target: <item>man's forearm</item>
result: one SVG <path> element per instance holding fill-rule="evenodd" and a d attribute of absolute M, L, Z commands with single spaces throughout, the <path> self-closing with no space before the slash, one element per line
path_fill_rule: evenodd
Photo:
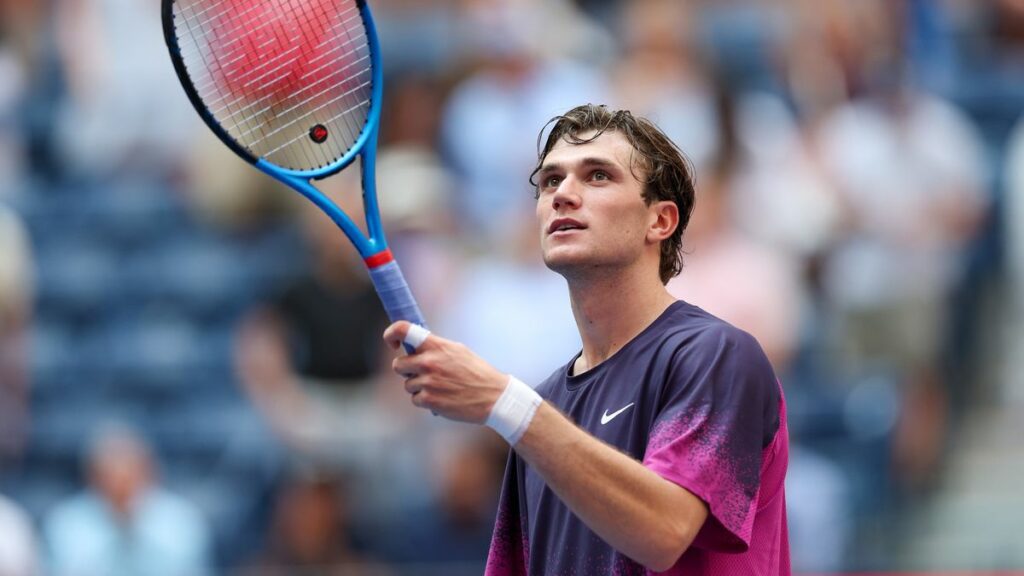
<path fill-rule="evenodd" d="M 514 448 L 519 455 L 544 478 L 547 484 L 559 497 L 590 529 L 620 552 L 653 570 L 664 570 L 672 566 L 689 545 L 706 518 L 707 510 L 702 501 L 684 489 L 662 478 L 635 460 L 602 442 L 579 428 L 549 404 L 545 403 L 540 407 L 525 434 Z"/>

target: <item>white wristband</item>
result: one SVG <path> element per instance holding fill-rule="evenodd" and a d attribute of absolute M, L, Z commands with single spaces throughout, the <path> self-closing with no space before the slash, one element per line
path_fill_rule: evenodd
<path fill-rule="evenodd" d="M 512 446 L 518 442 L 526 431 L 538 408 L 543 401 L 540 395 L 526 384 L 510 375 L 508 385 L 493 407 L 485 423 L 500 435 Z"/>

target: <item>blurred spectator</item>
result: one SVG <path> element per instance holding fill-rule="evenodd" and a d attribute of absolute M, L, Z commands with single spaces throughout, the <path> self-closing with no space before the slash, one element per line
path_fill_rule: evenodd
<path fill-rule="evenodd" d="M 431 472 L 436 484 L 436 499 L 429 506 L 410 511 L 398 524 L 396 533 L 390 536 L 384 545 L 389 557 L 401 564 L 436 566 L 441 569 L 430 573 L 461 574 L 478 574 L 482 572 L 494 526 L 502 475 L 508 450 L 504 442 L 488 430 L 470 430 L 463 426 L 447 426 L 445 431 L 436 437 L 432 450 L 434 454 Z"/>
<path fill-rule="evenodd" d="M 199 123 L 176 79 L 160 33 L 160 11 L 128 0 L 65 0 L 52 4 L 57 24 L 57 41 L 67 80 L 67 94 L 58 111 L 57 140 L 67 169 L 73 174 L 99 177 L 129 173 L 166 176 L 180 169 L 193 133 Z"/>
<path fill-rule="evenodd" d="M 305 272 L 290 282 L 273 298 L 251 311 L 236 332 L 235 361 L 240 381 L 250 400 L 300 460 L 333 470 L 352 470 L 353 514 L 362 517 L 394 512 L 425 495 L 407 488 L 414 482 L 407 471 L 418 467 L 415 428 L 423 418 L 408 401 L 400 382 L 388 375 L 382 376 L 379 368 L 391 358 L 383 351 L 382 333 L 389 322 L 359 256 L 332 221 L 311 204 L 303 202 L 300 210 L 312 260 Z M 362 211 L 358 171 L 346 171 L 321 185 L 345 211 L 358 221 Z"/>
<path fill-rule="evenodd" d="M 39 0 L 0 0 L 0 47 L 12 50 L 17 60 L 25 66 L 26 70 L 32 70 L 37 62 L 39 56 L 38 52 L 42 43 L 36 32 L 44 28 L 47 3 Z"/>
<path fill-rule="evenodd" d="M 1024 289 L 1024 116 L 1016 124 L 1008 140 L 1004 174 L 1006 190 L 1005 213 L 1005 225 L 1008 232 L 1007 244 L 1008 250 L 1008 268 L 1015 285 L 1014 293 L 1021 294 Z"/>
<path fill-rule="evenodd" d="M 377 187 L 383 225 L 391 248 L 400 264 L 407 281 L 429 325 L 435 321 L 438 312 L 449 298 L 452 287 L 451 279 L 458 276 L 464 256 L 465 247 L 456 234 L 455 219 L 451 204 L 455 180 L 432 148 L 408 143 L 389 146 L 381 150 L 377 163 L 378 172 Z"/>
<path fill-rule="evenodd" d="M 1005 367 L 1008 399 L 1018 404 L 1024 403 L 1024 382 L 1019 376 L 1021 368 L 1024 364 L 1024 334 L 1021 321 L 1024 316 L 1024 116 L 1017 121 L 1008 141 L 1004 167 L 1005 189 L 1005 210 L 1004 225 L 1007 232 L 1007 277 L 1009 281 L 1009 303 L 1012 311 L 1005 320 L 1007 328 L 1019 336 L 1006 338 L 1003 347 L 1010 360 Z"/>
<path fill-rule="evenodd" d="M 311 204 L 304 204 L 301 210 L 304 229 L 313 258 L 308 271 L 285 286 L 276 297 L 250 314 L 240 327 L 236 342 L 236 363 L 245 391 L 278 432 L 297 449 L 317 452 L 332 444 L 338 446 L 339 421 L 345 425 L 353 443 L 362 444 L 375 435 L 372 420 L 353 426 L 361 411 L 373 403 L 373 377 L 382 357 L 381 335 L 387 324 L 387 317 L 358 255 L 332 221 Z M 351 173 L 342 173 L 335 184 L 343 197 L 338 198 L 348 214 L 361 215 L 361 207 L 353 197 L 359 186 Z M 329 408 L 346 406 L 346 415 L 332 414 Z M 343 401 L 328 401 L 331 396 Z"/>
<path fill-rule="evenodd" d="M 770 247 L 786 258 L 798 258 L 810 266 L 831 244 L 839 226 L 840 210 L 838 195 L 832 183 L 816 161 L 805 134 L 794 116 L 779 98 L 766 93 L 757 93 L 738 98 L 734 111 L 729 111 L 722 122 L 735 122 L 737 166 L 733 182 L 735 197 L 729 208 L 735 215 L 737 227 Z M 724 94 L 720 109 L 731 109 L 730 97 Z"/>
<path fill-rule="evenodd" d="M 306 454 L 335 455 L 345 461 L 356 451 L 370 451 L 367 445 L 390 427 L 373 408 L 377 402 L 374 376 L 383 356 L 381 336 L 388 321 L 383 308 L 355 250 L 348 245 L 330 218 L 308 205 L 303 208 L 305 227 L 313 254 L 311 270 L 284 288 L 279 295 L 249 315 L 237 334 L 236 359 L 242 383 L 250 398 L 278 433 L 296 449 Z"/>
<path fill-rule="evenodd" d="M 430 522 L 438 524 L 436 531 L 430 530 L 421 552 L 426 561 L 467 562 L 485 562 L 496 512 L 500 483 L 509 447 L 497 436 L 486 430 L 464 431 L 460 441 L 442 441 L 435 444 L 435 451 L 439 453 L 435 461 L 435 475 L 440 477 L 440 484 L 437 514 L 431 515 Z"/>
<path fill-rule="evenodd" d="M 299 204 L 304 201 L 294 191 L 253 168 L 249 163 L 241 159 L 207 129 L 195 134 L 189 145 L 189 152 L 186 159 L 186 184 L 181 191 L 186 198 L 190 208 L 199 220 L 216 229 L 232 232 L 257 229 L 270 223 L 293 217 Z"/>
<path fill-rule="evenodd" d="M 517 57 L 527 55 L 540 60 L 567 59 L 595 63 L 606 63 L 614 47 L 606 32 L 589 19 L 572 0 L 457 0 L 460 10 L 461 27 L 460 46 L 462 57 L 478 65 L 494 65 L 492 58 Z"/>
<path fill-rule="evenodd" d="M 459 3 L 463 0 L 381 0 L 373 5 L 373 13 L 380 35 L 382 58 L 388 74 L 392 74 L 394 70 L 426 72 L 432 75 L 442 75 L 449 71 L 450 64 L 460 55 L 461 47 L 457 39 L 460 33 L 458 18 Z M 390 90 L 390 78 L 385 81 L 386 90 Z M 390 97 L 385 94 L 385 106 Z"/>
<path fill-rule="evenodd" d="M 526 178 L 536 160 L 537 130 L 549 119 L 582 102 L 607 102 L 609 94 L 606 79 L 597 68 L 566 58 L 567 54 L 590 49 L 596 43 L 573 34 L 582 16 L 562 3 L 516 2 L 485 0 L 471 3 L 472 9 L 464 16 L 466 29 L 473 31 L 472 55 L 481 60 L 479 69 L 455 88 L 446 107 L 442 129 L 442 149 L 462 180 L 455 205 L 461 222 L 481 248 L 503 243 L 501 220 L 514 212 L 531 210 L 531 194 Z"/>
<path fill-rule="evenodd" d="M 382 116 L 380 151 L 377 162 L 377 187 L 379 207 L 389 243 L 398 260 L 428 324 L 432 324 L 448 297 L 452 286 L 449 279 L 458 274 L 463 257 L 454 208 L 456 181 L 437 150 L 445 92 L 443 79 L 427 77 L 417 71 L 400 73 L 389 83 Z"/>
<path fill-rule="evenodd" d="M 893 371 L 906 385 L 906 410 L 898 432 L 896 451 L 898 470 L 911 485 L 918 485 L 928 478 L 941 452 L 947 409 L 939 355 L 943 337 L 948 333 L 948 297 L 965 273 L 965 249 L 978 232 L 989 203 L 983 145 L 972 123 L 952 104 L 891 79 L 892 83 L 877 90 L 872 96 L 853 100 L 826 117 L 815 135 L 822 161 L 836 183 L 843 202 L 845 230 L 825 263 L 823 280 L 829 304 L 838 314 L 846 373 L 876 366 Z"/>
<path fill-rule="evenodd" d="M 788 0 L 791 32 L 782 47 L 784 64 L 783 69 L 789 89 L 802 113 L 811 121 L 852 97 L 859 97 L 873 90 L 882 82 L 890 80 L 894 66 L 902 64 L 901 28 L 907 3 L 892 3 L 882 0 L 848 1 L 823 3 L 812 0 Z"/>
<path fill-rule="evenodd" d="M 436 566 L 430 573 L 445 574 L 480 574 L 483 570 L 489 547 L 508 447 L 499 437 L 489 431 L 468 429 L 458 425 L 449 427 L 435 437 L 430 475 L 435 484 L 436 497 L 430 506 L 410 511 L 401 518 L 395 532 L 389 534 L 388 541 L 380 545 L 390 558 L 401 564 Z"/>
<path fill-rule="evenodd" d="M 25 176 L 47 176 L 54 160 L 50 144 L 52 127 L 54 123 L 53 105 L 62 89 L 56 55 L 52 3 L 42 0 L 0 0 L 0 197 L 10 190 L 4 190 Z M 43 173 L 29 174 L 32 169 Z"/>
<path fill-rule="evenodd" d="M 39 563 L 36 538 L 30 518 L 15 504 L 0 494 L 0 553 L 0 576 L 38 576 L 42 574 Z"/>
<path fill-rule="evenodd" d="M 800 132 L 778 102 L 768 95 L 751 95 L 740 99 L 728 92 L 726 84 L 718 84 L 714 101 L 715 141 L 720 143 L 714 160 L 698 173 L 697 201 L 684 237 L 684 271 L 668 283 L 669 290 L 676 296 L 697 305 L 756 336 L 779 375 L 785 375 L 801 338 L 803 305 L 806 297 L 802 276 L 803 259 L 821 248 L 830 231 L 829 207 L 818 181 L 810 170 Z M 745 288 L 755 283 L 760 287 L 753 295 Z"/>
<path fill-rule="evenodd" d="M 443 78 L 429 76 L 415 70 L 402 70 L 387 79 L 385 86 L 387 91 L 381 121 L 380 143 L 382 147 L 405 146 L 428 150 L 432 152 L 437 143 L 445 94 Z"/>
<path fill-rule="evenodd" d="M 686 154 L 700 174 L 718 152 L 720 147 L 714 88 L 709 80 L 708 63 L 699 49 L 695 32 L 694 14 L 688 2 L 676 0 L 655 0 L 623 3 L 620 35 L 624 53 L 611 70 L 617 105 L 630 110 L 636 115 L 647 117 L 660 126 Z"/>
<path fill-rule="evenodd" d="M 28 337 L 32 316 L 33 266 L 28 234 L 18 216 L 0 202 L 0 469 L 9 459 L 19 456 L 26 436 L 29 415 L 28 408 Z"/>
<path fill-rule="evenodd" d="M 799 572 L 824 574 L 840 572 L 848 563 L 848 555 L 853 543 L 852 496 L 852 482 L 836 463 L 797 445 L 795 450 L 791 452 L 786 481 L 786 492 L 795 496 L 787 499 L 788 528 L 793 566 Z"/>
<path fill-rule="evenodd" d="M 0 199 L 7 198 L 20 182 L 24 168 L 26 152 L 18 119 L 18 113 L 26 91 L 27 75 L 24 63 L 18 56 L 15 50 L 5 45 L 5 39 L 0 30 Z"/>
<path fill-rule="evenodd" d="M 998 51 L 1009 56 L 1019 65 L 1024 59 L 1024 3 L 1020 0 L 995 0 L 988 9 L 992 11 L 989 17 L 992 24 L 993 37 L 997 44 Z"/>
<path fill-rule="evenodd" d="M 705 173 L 699 186 L 693 215 L 685 233 L 684 249 L 686 253 L 683 272 L 668 283 L 668 290 L 675 296 L 703 308 L 753 335 L 761 345 L 778 374 L 784 374 L 796 349 L 800 326 L 800 304 L 801 296 L 797 264 L 783 254 L 766 247 L 736 229 L 730 210 L 730 190 L 732 174 L 726 165 L 713 173 Z M 756 284 L 759 288 L 752 293 L 748 288 Z"/>
<path fill-rule="evenodd" d="M 766 241 L 797 256 L 808 256 L 822 249 L 829 238 L 835 223 L 835 202 L 824 178 L 811 162 L 798 123 L 781 99 L 765 93 L 741 93 L 713 63 L 699 40 L 700 11 L 689 2 L 655 0 L 622 5 L 624 54 L 614 68 L 613 77 L 618 98 L 625 107 L 651 118 L 669 134 L 695 166 L 699 179 L 727 154 L 734 165 L 730 179 L 737 198 L 727 208 L 742 229 L 761 241 Z"/>
<path fill-rule="evenodd" d="M 896 431 L 894 454 L 897 473 L 906 486 L 919 487 L 929 482 L 943 449 L 948 405 L 944 381 L 940 352 L 951 329 L 948 322 L 951 291 L 964 279 L 966 250 L 978 232 L 989 206 L 984 146 L 972 122 L 952 104 L 911 84 L 907 47 L 917 33 L 918 3 L 857 2 L 836 4 L 794 0 L 794 32 L 785 51 L 787 80 L 811 147 L 812 170 L 826 177 L 836 194 L 838 213 L 829 219 L 831 232 L 819 246 L 828 250 L 816 265 L 829 327 L 836 335 L 837 359 L 831 370 L 833 379 L 855 383 L 880 372 L 902 385 L 905 411 Z"/>
<path fill-rule="evenodd" d="M 33 141 L 40 139 L 40 135 L 33 133 L 32 128 L 39 128 L 30 117 L 38 110 L 33 108 L 38 100 L 44 100 L 34 90 L 47 69 L 44 63 L 45 48 L 50 41 L 50 36 L 47 32 L 47 3 L 39 0 L 0 0 L 0 200 L 7 198 L 17 191 L 31 164 L 30 159 Z"/>
<path fill-rule="evenodd" d="M 50 572 L 56 576 L 199 576 L 209 573 L 211 566 L 211 538 L 206 521 L 195 505 L 159 486 L 150 449 L 140 437 L 126 428 L 110 427 L 101 431 L 93 441 L 85 458 L 90 487 L 58 505 L 45 518 L 44 533 L 50 556 Z"/>
<path fill-rule="evenodd" d="M 275 502 L 270 534 L 263 547 L 264 552 L 242 572 L 248 576 L 271 576 L 300 574 L 304 576 L 355 575 L 380 575 L 388 573 L 358 551 L 350 531 L 348 496 L 344 481 L 322 473 L 303 473 L 294 476 L 282 486 Z"/>

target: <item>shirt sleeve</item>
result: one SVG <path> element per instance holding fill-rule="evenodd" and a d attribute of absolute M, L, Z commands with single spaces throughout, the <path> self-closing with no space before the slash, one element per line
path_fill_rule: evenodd
<path fill-rule="evenodd" d="M 664 478 L 686 489 L 704 501 L 709 509 L 709 517 L 693 542 L 694 547 L 721 552 L 744 552 L 748 547 L 757 506 L 763 450 L 771 443 L 779 419 L 777 383 L 771 366 L 757 342 L 748 334 L 728 325 L 711 328 L 675 347 L 665 385 L 661 392 L 643 461 L 644 465 Z"/>

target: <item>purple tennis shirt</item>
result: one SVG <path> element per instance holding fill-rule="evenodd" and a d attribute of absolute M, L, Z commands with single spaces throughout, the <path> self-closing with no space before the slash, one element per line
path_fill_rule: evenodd
<path fill-rule="evenodd" d="M 606 361 L 579 376 L 570 374 L 575 358 L 536 388 L 541 395 L 587 432 L 632 457 L 662 477 L 690 491 L 707 504 L 710 514 L 691 546 L 665 574 L 696 576 L 789 576 L 790 568 L 783 482 L 788 464 L 788 437 L 784 397 L 770 363 L 753 337 L 695 306 L 677 300 L 647 328 Z M 486 569 L 486 576 L 537 576 L 644 575 L 653 573 L 604 542 L 573 514 L 537 473 L 512 451 L 507 466 Z"/>

